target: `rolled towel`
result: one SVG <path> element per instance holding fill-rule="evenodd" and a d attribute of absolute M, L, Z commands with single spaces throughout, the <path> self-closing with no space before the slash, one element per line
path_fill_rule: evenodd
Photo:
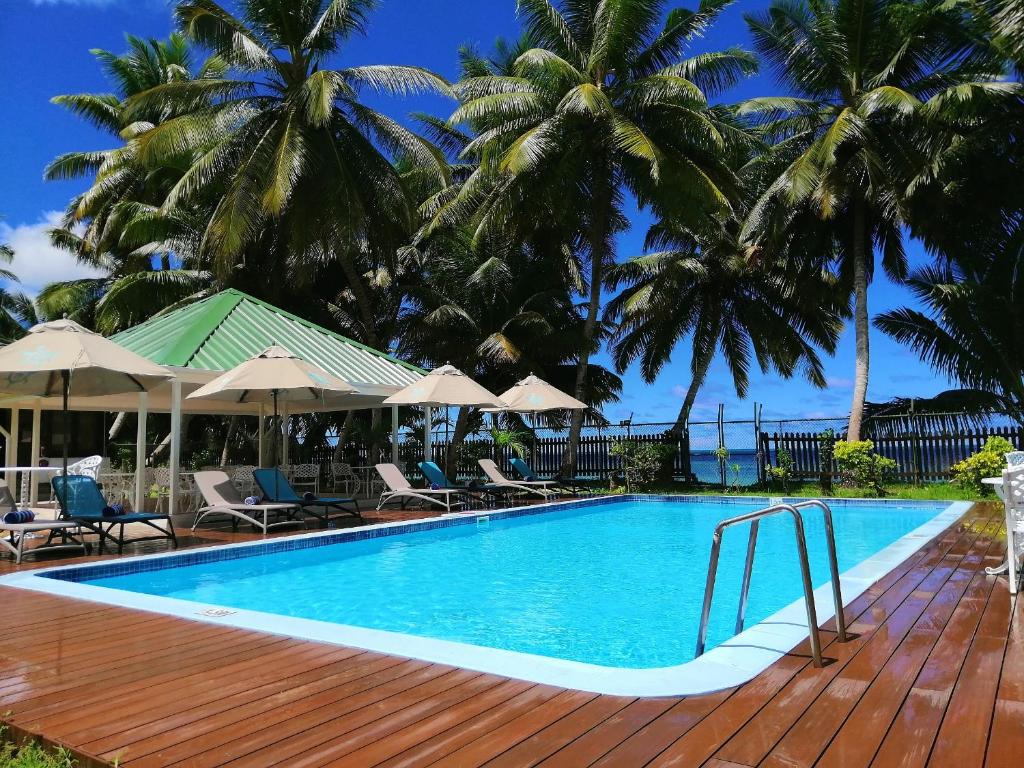
<path fill-rule="evenodd" d="M 310 492 L 305 492 L 303 495 L 303 500 L 307 502 L 313 502 L 317 501 L 316 495 Z"/>
<path fill-rule="evenodd" d="M 244 504 L 249 506 L 253 506 L 258 505 L 260 501 L 258 497 L 254 496 L 249 496 L 244 499 Z"/>
<path fill-rule="evenodd" d="M 114 516 L 121 516 L 125 514 L 125 509 L 123 504 L 119 503 L 111 504 L 111 509 L 113 510 Z"/>
<path fill-rule="evenodd" d="M 536 480 L 536 477 L 533 475 L 527 475 L 525 479 L 528 482 L 532 482 Z"/>
<path fill-rule="evenodd" d="M 26 524 L 32 522 L 35 517 L 35 513 L 30 510 L 22 510 L 12 509 L 12 510 L 3 515 L 3 522 L 9 524 Z"/>
<path fill-rule="evenodd" d="M 432 483 L 430 486 L 431 490 L 440 490 L 440 486 L 436 483 Z"/>
<path fill-rule="evenodd" d="M 113 517 L 117 516 L 117 513 L 113 506 L 108 505 L 103 507 L 102 512 L 102 517 Z"/>

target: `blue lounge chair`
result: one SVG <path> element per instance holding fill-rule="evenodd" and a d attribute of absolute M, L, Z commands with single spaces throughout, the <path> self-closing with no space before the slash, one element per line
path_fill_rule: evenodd
<path fill-rule="evenodd" d="M 315 497 L 311 494 L 299 495 L 281 471 L 277 468 L 261 468 L 253 471 L 253 477 L 263 494 L 266 501 L 273 503 L 286 503 L 298 505 L 307 513 L 326 522 L 330 519 L 330 510 L 335 510 L 340 513 L 362 519 L 357 500 L 353 498 L 335 497 Z M 321 513 L 315 512 L 317 508 L 322 509 Z"/>
<path fill-rule="evenodd" d="M 574 495 L 579 495 L 581 491 L 593 492 L 593 488 L 584 480 L 577 478 L 566 479 L 558 477 L 550 478 L 540 478 L 524 460 L 518 457 L 514 457 L 509 460 L 512 467 L 526 482 L 537 484 L 545 484 L 545 488 L 561 488 L 569 491 Z"/>
<path fill-rule="evenodd" d="M 116 515 L 109 514 L 110 508 L 94 478 L 82 475 L 54 476 L 51 481 L 52 488 L 61 508 L 61 518 L 70 520 L 99 536 L 99 554 L 104 553 L 104 544 L 108 540 L 117 546 L 118 555 L 123 552 L 124 540 L 124 526 L 131 523 L 139 523 L 157 530 L 160 534 L 132 539 L 133 542 L 167 539 L 177 548 L 177 542 L 170 514 L 132 512 Z M 120 530 L 116 538 L 112 533 L 115 527 Z M 167 526 L 165 531 L 157 522 L 165 522 Z"/>
<path fill-rule="evenodd" d="M 451 482 L 444 472 L 434 461 L 424 461 L 417 465 L 432 489 L 459 491 L 466 501 L 475 500 L 490 504 L 500 497 L 503 498 L 509 495 L 508 489 L 492 484 L 463 485 Z"/>

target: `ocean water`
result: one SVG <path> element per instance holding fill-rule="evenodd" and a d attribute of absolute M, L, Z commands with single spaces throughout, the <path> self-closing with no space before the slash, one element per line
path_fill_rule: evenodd
<path fill-rule="evenodd" d="M 757 509 L 755 504 L 651 500 L 619 502 L 320 547 L 86 581 L 98 586 L 498 648 L 615 667 L 651 669 L 692 660 L 714 526 L 722 519 Z M 840 569 L 848 569 L 937 515 L 946 505 L 860 504 L 837 506 L 834 513 Z M 749 627 L 802 595 L 791 518 L 779 516 L 761 522 L 747 617 Z M 748 528 L 744 525 L 726 531 L 710 627 L 709 648 L 732 636 Z M 815 586 L 828 582 L 823 517 L 812 509 L 804 515 Z"/>

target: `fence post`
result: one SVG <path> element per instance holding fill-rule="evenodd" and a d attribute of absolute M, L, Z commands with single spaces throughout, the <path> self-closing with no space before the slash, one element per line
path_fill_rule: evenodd
<path fill-rule="evenodd" d="M 724 411 L 724 404 L 720 402 L 718 410 L 718 439 L 719 449 L 725 448 Z M 725 488 L 727 484 L 726 464 L 726 460 L 723 455 L 719 455 L 718 459 L 720 479 L 722 487 Z"/>

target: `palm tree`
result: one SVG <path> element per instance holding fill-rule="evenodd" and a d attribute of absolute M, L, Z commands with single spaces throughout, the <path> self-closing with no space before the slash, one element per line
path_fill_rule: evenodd
<path fill-rule="evenodd" d="M 176 5 L 175 16 L 188 38 L 213 50 L 231 69 L 226 77 L 162 84 L 132 98 L 129 109 L 143 112 L 159 104 L 175 104 L 183 113 L 140 134 L 134 142 L 142 162 L 153 168 L 185 163 L 187 168 L 162 202 L 163 211 L 185 208 L 200 200 L 209 208 L 198 249 L 219 275 L 227 276 L 240 267 L 265 284 L 310 286 L 340 265 L 367 329 L 373 328 L 374 309 L 364 277 L 376 264 L 391 259 L 412 228 L 413 210 L 398 173 L 383 151 L 415 159 L 444 184 L 447 171 L 442 154 L 421 138 L 358 100 L 362 87 L 401 94 L 430 90 L 444 92 L 448 86 L 441 78 L 419 67 L 367 66 L 331 69 L 329 60 L 351 36 L 362 33 L 376 0 L 239 0 L 237 16 L 213 0 L 184 0 Z M 379 347 L 379 338 L 362 339 Z"/>
<path fill-rule="evenodd" d="M 856 345 L 856 374 L 847 439 L 859 440 L 869 379 L 869 327 L 868 288 L 873 275 L 876 249 L 882 252 L 882 266 L 893 280 L 902 280 L 907 273 L 901 230 L 906 221 L 905 186 L 910 175 L 907 171 L 927 150 L 925 134 L 912 129 L 921 116 L 921 101 L 969 77 L 986 75 L 967 60 L 962 6 L 929 0 L 911 7 L 897 0 L 829 0 L 825 2 L 799 3 L 777 0 L 765 11 L 746 15 L 757 51 L 769 62 L 791 95 L 754 99 L 744 105 L 742 112 L 766 119 L 766 135 L 780 141 L 780 150 L 795 157 L 754 207 L 741 239 L 761 239 L 773 228 L 778 232 L 791 216 L 809 209 L 834 226 L 839 244 L 840 274 L 853 292 Z"/>
<path fill-rule="evenodd" d="M 38 320 L 33 302 L 24 292 L 12 292 L 7 285 L 0 286 L 0 343 L 8 343 L 24 335 L 26 326 L 34 325 Z M 15 252 L 7 242 L 0 242 L 0 261 L 9 264 L 14 260 Z M 9 270 L 0 268 L 0 281 L 7 283 L 18 283 L 18 278 Z"/>
<path fill-rule="evenodd" d="M 39 307 L 46 317 L 68 316 L 106 333 L 116 332 L 190 296 L 199 296 L 212 287 L 210 274 L 195 263 L 177 218 L 161 216 L 156 208 L 184 170 L 178 165 L 147 167 L 141 162 L 133 137 L 180 114 L 174 105 L 165 102 L 142 111 L 126 106 L 132 97 L 164 84 L 210 80 L 222 76 L 225 64 L 214 56 L 193 67 L 194 54 L 183 35 L 173 33 L 166 42 L 127 36 L 128 52 L 120 55 L 100 49 L 91 51 L 116 89 L 116 94 L 75 94 L 56 96 L 52 101 L 68 109 L 125 144 L 108 150 L 65 153 L 54 160 L 44 174 L 49 180 L 94 177 L 90 187 L 70 202 L 62 225 L 49 233 L 54 244 L 75 254 L 78 259 L 104 273 L 103 277 L 55 282 L 45 287 L 39 297 Z"/>
<path fill-rule="evenodd" d="M 841 327 L 834 277 L 804 262 L 751 257 L 751 252 L 736 239 L 738 224 L 726 230 L 713 225 L 700 230 L 667 221 L 651 228 L 646 247 L 663 249 L 628 261 L 614 269 L 613 278 L 628 284 L 609 304 L 608 315 L 620 319 L 612 355 L 620 372 L 639 359 L 642 378 L 653 383 L 684 337 L 692 338 L 690 357 L 691 379 L 672 431 L 684 433 L 695 400 L 716 355 L 728 365 L 738 397 L 746 397 L 750 365 L 755 362 L 764 373 L 770 370 L 787 379 L 800 370 L 814 386 L 823 387 L 827 384 L 817 349 L 833 353 Z"/>
<path fill-rule="evenodd" d="M 679 7 L 668 14 L 665 0 L 518 0 L 527 40 L 507 75 L 483 70 L 462 79 L 454 89 L 462 102 L 448 123 L 469 125 L 475 134 L 463 156 L 477 160 L 478 167 L 439 211 L 435 221 L 444 224 L 467 220 L 475 213 L 475 240 L 482 241 L 495 232 L 520 232 L 534 222 L 562 221 L 574 250 L 589 262 L 589 271 L 580 281 L 586 300 L 582 341 L 577 360 L 574 393 L 582 399 L 601 324 L 601 297 L 606 268 L 615 262 L 614 236 L 628 225 L 623 212 L 628 194 L 658 210 L 727 212 L 735 180 L 721 160 L 722 130 L 708 109 L 707 98 L 755 69 L 752 56 L 738 50 L 684 57 L 687 44 L 713 20 L 728 0 L 704 0 L 696 13 Z M 574 415 L 562 471 L 572 472 L 583 416 Z"/>
<path fill-rule="evenodd" d="M 965 387 L 990 393 L 995 396 L 989 401 L 1024 425 L 1024 381 L 1021 376 L 1024 365 L 1024 309 L 1024 230 L 1020 230 L 991 253 L 918 269 L 910 277 L 907 284 L 925 309 L 906 307 L 876 317 L 876 325 L 895 340 L 910 345 L 932 368 L 949 376 Z"/>

